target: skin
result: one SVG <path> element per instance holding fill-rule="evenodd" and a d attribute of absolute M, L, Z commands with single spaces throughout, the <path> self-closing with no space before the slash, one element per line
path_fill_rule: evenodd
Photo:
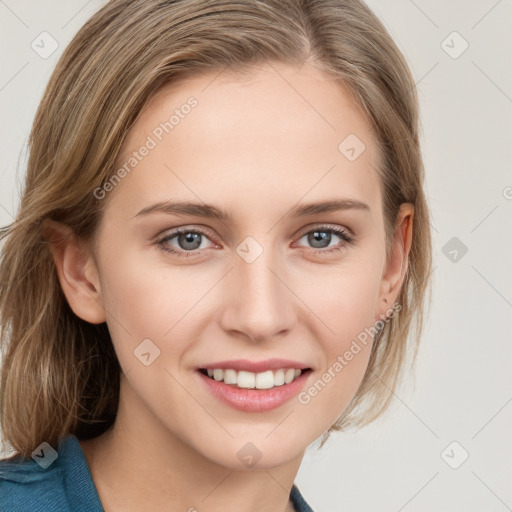
<path fill-rule="evenodd" d="M 307 446 L 324 433 L 344 411 L 360 385 L 370 356 L 371 341 L 306 405 L 294 399 L 268 412 L 242 412 L 217 401 L 197 375 L 196 367 L 207 362 L 243 358 L 258 361 L 275 357 L 299 360 L 314 369 L 303 389 L 309 388 L 348 349 L 355 337 L 382 317 L 397 298 L 406 270 L 412 234 L 413 205 L 403 204 L 395 228 L 392 256 L 386 262 L 381 190 L 377 170 L 379 158 L 372 128 L 345 87 L 308 63 L 299 68 L 274 64 L 255 67 L 253 77 L 214 73 L 165 87 L 153 98 L 128 135 L 118 160 L 120 166 L 173 111 L 194 95 L 199 104 L 103 199 L 105 208 L 92 249 L 87 247 L 64 226 L 48 220 L 44 228 L 52 249 L 61 285 L 73 312 L 90 323 L 107 322 L 122 370 L 119 412 L 114 426 L 96 439 L 80 442 L 106 512 L 207 510 L 211 512 L 231 510 L 278 512 L 293 510 L 288 496 Z M 231 213 L 231 221 L 159 212 L 136 216 L 142 208 L 170 199 L 212 204 Z M 203 228 L 209 232 L 191 258 L 167 253 L 155 242 L 176 227 Z M 299 217 L 287 215 L 297 204 L 344 198 L 356 199 L 367 204 L 370 210 L 350 209 Z M 323 246 L 310 237 L 324 225 L 351 231 L 355 241 L 347 244 L 333 233 Z M 352 162 L 337 149 L 348 134 L 356 134 L 367 148 Z M 147 337 L 159 348 L 161 354 L 147 367 L 133 354 L 136 347 Z M 248 235 L 254 238 L 264 251 L 250 264 L 235 251 Z M 245 467 L 236 454 L 249 441 L 263 454 L 254 467 Z M 191 252 L 185 242 L 177 237 L 165 243 L 179 252 Z M 343 249 L 330 254 L 325 251 L 337 246 Z"/>

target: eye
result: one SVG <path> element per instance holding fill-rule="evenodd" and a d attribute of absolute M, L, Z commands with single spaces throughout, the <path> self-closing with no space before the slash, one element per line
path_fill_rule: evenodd
<path fill-rule="evenodd" d="M 203 229 L 197 228 L 192 228 L 182 227 L 176 229 L 157 240 L 156 244 L 160 249 L 164 251 L 180 257 L 188 257 L 200 255 L 205 248 L 202 241 L 209 238 L 209 233 Z M 300 240 L 306 238 L 306 243 L 311 244 L 311 251 L 317 253 L 324 253 L 331 254 L 340 250 L 353 242 L 353 237 L 349 232 L 339 227 L 324 225 L 308 231 L 303 234 Z M 326 249 L 333 240 L 333 235 L 341 240 L 340 242 L 329 249 Z M 171 244 L 174 241 L 176 245 Z"/>
<path fill-rule="evenodd" d="M 307 243 L 311 245 L 314 252 L 321 253 L 326 253 L 330 254 L 343 249 L 347 245 L 351 244 L 353 241 L 353 237 L 345 230 L 338 227 L 323 225 L 325 226 L 319 226 L 314 229 L 307 232 L 301 237 L 301 240 L 305 238 Z M 329 249 L 325 250 L 324 249 L 329 246 L 333 239 L 333 235 L 341 240 L 338 244 Z"/>
<path fill-rule="evenodd" d="M 156 243 L 160 249 L 176 255 L 180 257 L 188 257 L 200 254 L 205 247 L 201 247 L 204 238 L 208 238 L 208 233 L 202 229 L 196 228 L 188 228 L 178 228 L 159 239 Z M 176 239 L 175 241 L 178 247 L 171 245 L 172 239 Z"/>

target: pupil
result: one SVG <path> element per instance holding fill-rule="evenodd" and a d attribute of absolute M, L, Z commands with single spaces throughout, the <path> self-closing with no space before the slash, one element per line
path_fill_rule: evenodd
<path fill-rule="evenodd" d="M 310 237 L 310 242 L 313 242 L 313 246 L 315 242 L 321 242 L 323 241 L 328 243 L 321 245 L 321 247 L 325 247 L 329 245 L 330 238 L 330 234 L 326 232 L 322 232 L 314 231 L 312 237 Z"/>
<path fill-rule="evenodd" d="M 187 233 L 183 235 L 180 236 L 185 239 L 184 240 L 184 249 L 197 249 L 200 245 L 200 236 L 202 236 L 198 233 Z M 192 243 L 192 246 L 187 245 Z"/>

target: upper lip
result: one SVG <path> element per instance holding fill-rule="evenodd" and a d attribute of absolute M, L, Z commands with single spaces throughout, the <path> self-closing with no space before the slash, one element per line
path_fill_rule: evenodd
<path fill-rule="evenodd" d="M 262 361 L 252 361 L 241 359 L 227 361 L 220 361 L 212 363 L 209 363 L 199 367 L 199 369 L 233 369 L 239 371 L 247 371 L 255 373 L 266 372 L 264 371 L 290 368 L 299 369 L 306 369 L 310 368 L 309 366 L 300 362 L 291 360 L 274 358 Z"/>

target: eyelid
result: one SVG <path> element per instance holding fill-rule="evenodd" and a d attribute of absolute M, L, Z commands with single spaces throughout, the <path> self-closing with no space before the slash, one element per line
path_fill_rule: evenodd
<path fill-rule="evenodd" d="M 337 224 L 321 223 L 315 223 L 302 228 L 299 232 L 301 237 L 310 232 L 316 230 L 329 230 L 346 232 L 346 233 L 352 240 L 356 237 L 354 232 L 349 228 L 345 226 L 335 225 Z"/>

